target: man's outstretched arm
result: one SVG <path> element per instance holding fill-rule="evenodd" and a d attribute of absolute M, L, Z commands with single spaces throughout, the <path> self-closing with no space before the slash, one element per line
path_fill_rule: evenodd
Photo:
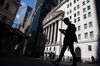
<path fill-rule="evenodd" d="M 59 29 L 59 31 L 65 35 L 65 33 L 66 33 L 64 29 Z"/>

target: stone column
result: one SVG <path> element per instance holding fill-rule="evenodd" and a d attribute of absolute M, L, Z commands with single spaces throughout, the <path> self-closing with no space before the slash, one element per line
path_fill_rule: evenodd
<path fill-rule="evenodd" d="M 52 36 L 52 43 L 54 43 L 54 30 L 55 24 L 53 23 L 52 27 L 53 25 Z"/>
<path fill-rule="evenodd" d="M 43 34 L 45 34 L 45 29 L 43 29 Z"/>
<path fill-rule="evenodd" d="M 60 33 L 59 29 L 61 29 L 61 21 L 58 22 L 58 33 L 57 38 L 57 42 L 60 43 L 61 39 L 61 31 Z"/>
<path fill-rule="evenodd" d="M 56 21 L 56 31 L 55 42 L 57 42 L 58 36 L 58 21 Z"/>
<path fill-rule="evenodd" d="M 50 26 L 48 26 L 48 31 L 47 40 L 49 41 L 50 30 Z"/>
<path fill-rule="evenodd" d="M 46 37 L 47 35 L 47 26 L 46 28 Z"/>
<path fill-rule="evenodd" d="M 56 33 L 57 29 L 57 23 L 55 21 L 54 25 L 55 23 L 54 32 L 54 41 L 53 41 L 55 44 L 56 40 L 56 35 L 57 31 Z"/>
<path fill-rule="evenodd" d="M 53 25 L 51 25 L 51 29 L 50 40 L 50 45 L 52 41 L 52 39 L 53 29 Z"/>
<path fill-rule="evenodd" d="M 50 30 L 49 35 L 49 44 L 50 44 L 51 32 L 51 24 L 49 27 Z"/>

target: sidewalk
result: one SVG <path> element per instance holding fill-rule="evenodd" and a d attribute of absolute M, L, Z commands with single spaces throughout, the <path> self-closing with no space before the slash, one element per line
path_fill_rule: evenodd
<path fill-rule="evenodd" d="M 0 66 L 54 66 L 54 65 L 47 61 L 39 58 L 35 58 L 22 56 L 3 56 L 1 57 L 0 58 Z M 86 64 L 78 63 L 78 66 L 100 66 L 100 65 L 96 64 Z M 65 63 L 62 63 L 58 66 L 70 66 L 71 63 L 67 63 L 63 62 Z"/>
<path fill-rule="evenodd" d="M 52 66 L 52 64 L 48 63 L 41 59 L 33 58 L 29 57 L 25 57 L 21 56 L 23 57 L 19 56 L 21 57 L 15 56 L 17 57 L 12 56 L 6 57 L 8 56 L 4 57 L 5 56 L 1 57 L 0 58 L 0 66 L 42 66 L 40 65 L 45 66 Z"/>

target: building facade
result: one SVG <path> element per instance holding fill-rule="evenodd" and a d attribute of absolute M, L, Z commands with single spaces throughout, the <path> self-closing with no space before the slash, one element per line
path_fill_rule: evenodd
<path fill-rule="evenodd" d="M 42 22 L 48 13 L 56 6 L 57 6 L 58 2 L 58 0 L 37 0 L 36 6 L 35 9 L 36 9 L 34 15 L 31 29 L 32 33 L 32 36 L 35 41 L 34 43 L 34 47 L 35 47 L 33 51 L 35 52 L 33 54 L 37 53 L 36 54 L 35 56 L 38 57 L 43 56 L 44 50 L 45 42 L 42 41 L 43 37 L 42 38 L 43 35 Z"/>
<path fill-rule="evenodd" d="M 50 58 L 50 53 L 53 53 L 55 57 L 58 57 L 60 53 L 63 43 L 63 41 L 64 35 L 60 33 L 59 29 L 66 29 L 67 27 L 62 20 L 63 18 L 68 17 L 73 24 L 75 24 L 77 30 L 76 33 L 78 41 L 78 43 L 74 43 L 74 48 L 78 61 L 84 62 L 88 61 L 92 61 L 91 57 L 93 56 L 96 59 L 94 60 L 98 60 L 98 49 L 99 43 L 98 45 L 99 41 L 98 43 L 99 35 L 99 27 L 98 23 L 99 23 L 97 10 L 96 6 L 97 8 L 96 1 L 94 0 L 63 0 L 60 4 L 51 11 L 44 20 L 43 23 L 43 34 L 47 35 L 46 36 L 46 40 L 47 38 L 44 54 L 44 56 L 48 58 L 49 56 Z M 64 56 L 64 59 L 67 61 L 71 59 L 72 59 L 72 57 L 69 51 L 71 51 L 68 49 L 70 48 L 66 49 Z M 61 14 L 57 16 L 57 13 L 59 13 L 59 11 L 62 11 L 63 12 L 61 16 Z M 53 57 L 50 59 L 54 59 Z M 56 14 L 54 14 L 55 12 Z M 57 17 L 54 17 L 55 16 Z"/>
<path fill-rule="evenodd" d="M 21 0 L 12 0 L 14 1 L 9 0 L 5 1 L 7 0 L 0 0 L 0 22 L 1 22 L 11 25 L 16 15 L 18 9 L 21 5 L 19 1 Z"/>
<path fill-rule="evenodd" d="M 13 44 L 14 39 L 12 38 L 14 37 L 13 34 L 14 34 L 11 26 L 13 22 L 14 18 L 15 19 L 18 8 L 21 6 L 20 1 L 21 0 L 11 0 L 13 1 L 9 0 L 0 0 L 0 47 L 1 45 L 0 50 L 0 55 L 4 55 L 8 53 L 11 54 L 9 53 L 13 53 L 13 51 L 11 47 L 13 47 L 12 42 Z"/>
<path fill-rule="evenodd" d="M 20 15 L 19 20 L 20 24 L 16 26 L 18 27 L 15 27 L 21 31 L 21 32 L 26 33 L 27 33 L 28 28 L 26 26 L 27 23 L 25 22 L 29 22 L 29 19 L 32 14 L 32 10 L 33 10 L 30 6 L 26 6 L 24 7 L 23 8 L 22 6 Z M 30 21 L 31 23 L 31 20 Z M 27 30 L 26 31 L 26 29 L 27 29 Z"/>

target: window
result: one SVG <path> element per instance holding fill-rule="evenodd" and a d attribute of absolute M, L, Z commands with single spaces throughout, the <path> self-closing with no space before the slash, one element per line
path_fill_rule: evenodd
<path fill-rule="evenodd" d="M 81 38 L 81 34 L 78 34 L 78 40 L 82 39 Z"/>
<path fill-rule="evenodd" d="M 77 9 L 79 9 L 79 5 L 77 5 Z"/>
<path fill-rule="evenodd" d="M 85 5 L 85 1 L 83 1 L 83 7 Z"/>
<path fill-rule="evenodd" d="M 78 31 L 82 30 L 81 29 L 80 25 L 79 27 L 78 25 Z"/>
<path fill-rule="evenodd" d="M 90 4 L 88 7 L 87 5 L 87 10 L 90 10 L 91 9 Z"/>
<path fill-rule="evenodd" d="M 88 47 L 89 52 L 90 51 L 92 51 L 92 48 L 90 44 Z"/>
<path fill-rule="evenodd" d="M 89 22 L 89 26 L 90 28 L 93 27 L 93 26 L 92 22 Z"/>
<path fill-rule="evenodd" d="M 88 37 L 88 33 L 85 33 L 85 39 L 89 38 Z"/>
<path fill-rule="evenodd" d="M 78 21 L 80 21 L 80 17 L 78 17 Z"/>
<path fill-rule="evenodd" d="M 76 11 L 76 7 L 74 7 L 74 11 Z"/>
<path fill-rule="evenodd" d="M 87 24 L 84 24 L 84 29 L 87 29 Z"/>
<path fill-rule="evenodd" d="M 91 12 L 88 12 L 88 17 L 91 17 Z"/>
<path fill-rule="evenodd" d="M 90 38 L 93 39 L 94 35 L 92 30 L 90 33 Z"/>
<path fill-rule="evenodd" d="M 71 9 L 70 12 L 71 13 L 72 13 Z"/>
<path fill-rule="evenodd" d="M 67 8 L 69 8 L 69 4 L 68 3 Z"/>
<path fill-rule="evenodd" d="M 86 19 L 86 14 L 85 15 L 84 13 L 83 18 Z"/>
<path fill-rule="evenodd" d="M 54 46 L 54 50 L 55 52 L 55 48 Z"/>
<path fill-rule="evenodd" d="M 69 15 L 69 12 L 67 12 L 67 15 Z"/>
<path fill-rule="evenodd" d="M 83 8 L 83 13 L 86 12 L 86 8 Z"/>
<path fill-rule="evenodd" d="M 6 1 L 4 0 L 0 0 L 0 4 L 2 7 L 4 3 Z"/>
<path fill-rule="evenodd" d="M 80 15 L 80 11 L 78 11 L 77 13 L 78 17 Z"/>
<path fill-rule="evenodd" d="M 74 13 L 74 17 L 76 17 L 76 13 Z"/>
<path fill-rule="evenodd" d="M 74 23 L 76 23 L 76 19 L 74 19 Z"/>
<path fill-rule="evenodd" d="M 70 7 L 72 5 L 71 1 L 70 3 Z"/>
<path fill-rule="evenodd" d="M 70 16 L 70 19 L 72 19 L 72 16 Z"/>
<path fill-rule="evenodd" d="M 91 2 L 89 1 L 91 0 L 87 0 L 87 3 Z"/>
<path fill-rule="evenodd" d="M 76 0 L 74 0 L 74 3 L 76 3 Z"/>

